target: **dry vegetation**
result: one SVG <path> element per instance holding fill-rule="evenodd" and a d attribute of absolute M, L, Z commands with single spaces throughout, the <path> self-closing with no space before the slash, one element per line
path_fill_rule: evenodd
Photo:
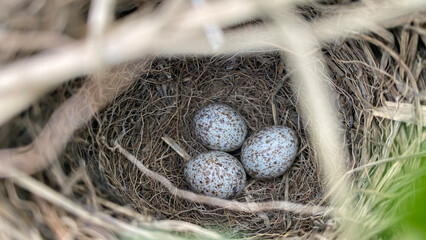
<path fill-rule="evenodd" d="M 99 0 L 41 1 L 13 0 L 0 2 L 0 124 L 0 239 L 142 239 L 235 238 L 274 239 L 282 237 L 308 239 L 398 239 L 407 235 L 396 227 L 404 213 L 404 202 L 413 198 L 421 186 L 414 184 L 425 172 L 426 138 L 425 2 L 420 0 L 332 1 L 277 0 L 273 1 L 212 1 L 199 5 L 189 1 Z M 168 135 L 193 156 L 207 150 L 195 140 L 191 129 L 193 112 L 210 102 L 222 102 L 234 107 L 245 117 L 250 133 L 272 124 L 283 124 L 297 131 L 301 144 L 295 163 L 284 176 L 270 181 L 250 179 L 244 191 L 232 201 L 207 197 L 188 192 L 183 176 L 183 159 L 161 139 Z"/>

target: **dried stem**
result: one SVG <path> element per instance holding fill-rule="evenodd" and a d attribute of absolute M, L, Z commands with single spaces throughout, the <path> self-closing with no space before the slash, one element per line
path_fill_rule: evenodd
<path fill-rule="evenodd" d="M 331 202 L 332 206 L 336 208 L 336 215 L 343 217 L 351 216 L 353 209 L 354 199 L 350 191 L 347 179 L 343 177 L 345 170 L 345 165 L 347 159 L 345 146 L 342 146 L 343 136 L 337 115 L 337 110 L 333 102 L 331 87 L 331 82 L 328 76 L 328 70 L 325 66 L 324 59 L 320 51 L 319 42 L 313 34 L 309 25 L 297 16 L 290 12 L 282 16 L 276 16 L 274 20 L 278 22 L 282 29 L 278 32 L 280 35 L 284 46 L 289 47 L 293 51 L 283 51 L 283 58 L 289 63 L 289 68 L 293 70 L 291 74 L 293 78 L 293 89 L 297 93 L 305 123 L 307 124 L 312 142 L 319 159 L 319 164 L 326 182 L 327 190 L 334 188 L 337 189 L 337 194 L 333 195 Z M 354 234 L 360 234 L 355 231 Z"/>
<path fill-rule="evenodd" d="M 178 221 L 153 223 L 142 223 L 146 228 L 139 228 L 112 217 L 102 212 L 93 212 L 85 209 L 71 200 L 45 185 L 30 177 L 18 171 L 14 171 L 13 175 L 18 176 L 12 180 L 17 184 L 17 185 L 46 200 L 62 208 L 92 224 L 94 224 L 114 231 L 122 235 L 130 235 L 141 237 L 145 239 L 157 239 L 160 237 L 163 239 L 183 239 L 168 233 L 167 232 L 159 233 L 155 231 L 150 231 L 149 228 L 154 230 L 158 227 L 162 230 L 170 230 L 174 231 L 179 230 L 179 223 Z M 219 235 L 206 230 L 204 230 L 197 226 L 183 222 L 180 230 L 185 231 L 191 231 L 195 233 L 200 234 L 205 237 L 219 239 Z"/>
<path fill-rule="evenodd" d="M 79 91 L 75 94 L 55 111 L 42 131 L 32 143 L 26 146 L 13 149 L 0 149 L 0 162 L 3 166 L 0 169 L 0 177 L 9 177 L 13 175 L 8 169 L 15 169 L 30 174 L 42 170 L 55 160 L 64 148 L 72 136 L 75 131 L 92 118 L 92 116 L 136 80 L 140 73 L 145 67 L 145 61 L 140 61 L 118 66 L 109 73 L 104 76 L 93 77 L 83 85 Z"/>
<path fill-rule="evenodd" d="M 179 54 L 233 54 L 245 52 L 275 50 L 280 43 L 273 33 L 277 30 L 269 26 L 244 30 L 231 31 L 224 36 L 225 41 L 219 50 L 213 50 L 205 39 L 204 30 L 205 23 L 214 22 L 220 27 L 225 27 L 260 16 L 266 13 L 273 13 L 278 9 L 283 10 L 292 4 L 305 2 L 304 0 L 292 1 L 286 0 L 266 1 L 266 2 L 234 0 L 208 4 L 197 9 L 189 8 L 179 12 L 174 12 L 163 18 L 158 18 L 156 14 L 121 22 L 108 32 L 102 35 L 102 41 L 87 39 L 32 58 L 16 62 L 0 70 L 0 109 L 4 109 L 0 117 L 0 125 L 23 109 L 49 89 L 63 82 L 78 76 L 95 72 L 103 67 L 113 65 L 151 54 L 157 54 L 167 56 Z M 422 0 L 407 0 L 393 1 L 389 0 L 374 7 L 361 5 L 352 9 L 350 13 L 342 12 L 336 16 L 322 20 L 312 25 L 312 31 L 323 41 L 330 41 L 353 34 L 375 30 L 378 24 L 383 24 L 396 17 L 403 16 L 425 8 Z M 392 15 L 388 13 L 389 9 L 393 9 Z"/>
<path fill-rule="evenodd" d="M 198 194 L 188 191 L 179 189 L 175 186 L 165 177 L 150 170 L 141 163 L 137 158 L 127 151 L 120 145 L 116 142 L 114 142 L 114 146 L 119 152 L 125 156 L 125 158 L 138 167 L 141 172 L 148 177 L 160 183 L 172 194 L 180 198 L 193 202 L 205 204 L 225 209 L 241 212 L 253 213 L 276 210 L 293 212 L 304 215 L 326 215 L 330 213 L 331 209 L 326 207 L 307 205 L 299 204 L 286 201 L 277 201 L 254 203 L 244 203 L 216 198 Z"/>
<path fill-rule="evenodd" d="M 165 136 L 161 139 L 165 142 L 174 150 L 187 162 L 191 159 L 191 156 L 183 149 L 171 138 L 169 136 Z"/>

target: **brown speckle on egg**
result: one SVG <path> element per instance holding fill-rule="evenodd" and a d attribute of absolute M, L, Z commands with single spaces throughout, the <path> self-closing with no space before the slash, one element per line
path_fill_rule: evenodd
<path fill-rule="evenodd" d="M 297 153 L 298 145 L 298 140 L 294 131 L 288 127 L 282 126 L 271 126 L 265 128 L 249 137 L 242 146 L 241 161 L 245 169 L 247 174 L 255 178 L 262 179 L 268 179 L 277 177 L 283 174 L 292 164 Z"/>
<path fill-rule="evenodd" d="M 233 151 L 241 147 L 247 134 L 247 127 L 243 117 L 231 107 L 224 104 L 211 104 L 197 111 L 194 117 L 193 124 L 194 132 L 196 137 L 203 145 L 212 150 L 227 151 Z"/>
<path fill-rule="evenodd" d="M 208 196 L 212 196 L 227 199 L 234 197 L 237 194 L 241 192 L 246 184 L 246 176 L 242 164 L 234 157 L 228 153 L 217 151 L 210 151 L 212 152 L 203 153 L 192 159 L 187 163 L 184 172 L 185 179 L 194 191 Z"/>

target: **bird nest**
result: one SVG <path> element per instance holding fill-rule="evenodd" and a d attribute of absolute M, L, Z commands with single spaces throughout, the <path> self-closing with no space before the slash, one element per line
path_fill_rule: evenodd
<path fill-rule="evenodd" d="M 297 100 L 290 87 L 291 81 L 286 75 L 279 53 L 230 58 L 214 58 L 158 59 L 153 61 L 151 69 L 127 91 L 119 97 L 93 120 L 88 128 L 78 136 L 87 140 L 85 144 L 77 144 L 67 152 L 75 159 L 97 159 L 88 163 L 91 175 L 96 177 L 100 186 L 107 187 L 104 192 L 114 196 L 143 214 L 153 216 L 157 219 L 169 219 L 185 221 L 226 232 L 229 237 L 244 236 L 277 236 L 290 230 L 296 230 L 301 233 L 311 232 L 314 227 L 320 228 L 324 226 L 314 224 L 315 220 L 322 219 L 322 216 L 306 216 L 278 211 L 268 211 L 256 213 L 246 213 L 213 207 L 173 196 L 160 182 L 146 176 L 132 164 L 124 159 L 122 154 L 112 150 L 114 140 L 137 158 L 148 168 L 156 173 L 164 176 L 180 189 L 189 189 L 183 177 L 184 160 L 163 141 L 161 137 L 168 136 L 173 139 L 192 156 L 209 151 L 195 139 L 192 122 L 195 111 L 210 103 L 225 103 L 233 107 L 245 117 L 250 134 L 264 127 L 274 125 L 274 111 L 277 122 L 287 126 L 296 131 L 301 140 L 299 153 L 294 164 L 284 176 L 270 180 L 249 179 L 244 191 L 234 199 L 239 202 L 259 202 L 284 200 L 302 204 L 319 204 L 323 193 L 316 160 L 296 107 Z M 232 154 L 238 158 L 240 153 L 237 151 Z"/>
<path fill-rule="evenodd" d="M 400 192 L 413 182 L 402 174 L 425 168 L 418 161 L 426 147 L 426 139 L 422 119 L 426 94 L 425 72 L 422 68 L 425 49 L 421 26 L 424 17 L 400 14 L 394 19 L 381 12 L 369 20 L 379 24 L 388 19 L 388 29 L 369 26 L 375 33 L 370 35 L 359 33 L 349 39 L 338 38 L 340 30 L 331 31 L 317 19 L 347 10 L 353 19 L 361 21 L 369 6 L 345 4 L 338 1 L 325 1 L 318 3 L 301 5 L 291 10 L 318 28 L 314 31 L 318 41 L 328 42 L 321 45 L 322 59 L 304 64 L 290 57 L 304 55 L 290 49 L 272 48 L 247 36 L 247 42 L 257 43 L 238 54 L 229 54 L 242 46 L 227 46 L 220 55 L 213 55 L 195 43 L 179 50 L 182 39 L 170 33 L 171 41 L 177 45 L 176 49 L 169 49 L 158 37 L 158 43 L 149 43 L 153 50 L 162 47 L 169 53 L 153 57 L 147 54 L 137 61 L 130 51 L 123 59 L 132 60 L 87 77 L 69 73 L 75 79 L 59 86 L 0 128 L 0 157 L 5 167 L 1 170 L 0 195 L 0 237 L 23 238 L 36 237 L 48 239 L 71 237 L 85 239 L 125 237 L 166 238 L 241 238 L 274 239 L 281 237 L 333 239 L 337 236 L 357 236 L 365 239 L 376 236 L 391 236 L 395 222 L 386 217 L 399 215 L 404 209 L 394 207 Z M 267 126 L 284 125 L 296 131 L 300 140 L 299 149 L 294 163 L 284 175 L 270 180 L 248 179 L 246 188 L 232 200 L 217 199 L 191 193 L 183 177 L 184 160 L 175 150 L 177 145 L 192 156 L 208 151 L 195 137 L 192 123 L 195 111 L 211 103 L 223 103 L 233 107 L 246 119 L 249 135 Z M 306 95 L 303 72 L 311 66 L 322 67 L 329 80 L 325 85 L 331 90 L 329 96 Z M 118 1 L 115 17 L 119 19 L 135 12 L 142 16 L 159 8 L 165 19 L 173 15 L 155 1 Z M 30 47 L 9 51 L 0 60 L 5 64 L 42 51 L 46 46 L 35 40 Z M 270 18 L 254 18 L 246 22 L 235 22 L 223 30 L 225 35 L 233 31 L 266 25 L 275 17 L 272 13 Z M 318 135 L 326 119 L 339 119 L 334 129 L 342 135 L 339 147 L 326 145 L 334 142 L 328 134 Z M 73 3 L 63 8 L 86 17 L 89 5 Z M 82 23 L 74 19 L 64 32 L 79 38 Z M 322 104 L 336 107 L 336 112 L 314 110 Z M 53 37 L 50 44 L 61 42 L 71 40 Z M 48 11 L 58 21 L 50 8 L 40 7 L 38 12 Z M 17 28 L 19 21 L 11 18 L 9 26 Z M 260 37 L 271 40 L 264 32 L 258 32 Z M 356 206 L 358 211 L 340 206 Z M 324 149 L 337 150 L 328 155 Z M 238 150 L 230 153 L 239 158 Z M 297 46 L 290 38 L 287 44 Z M 329 36 L 336 36 L 335 41 L 329 41 Z M 157 19 L 155 15 L 147 20 Z"/>

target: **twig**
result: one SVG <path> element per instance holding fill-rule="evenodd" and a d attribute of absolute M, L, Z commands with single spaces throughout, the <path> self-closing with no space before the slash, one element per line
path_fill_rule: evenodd
<path fill-rule="evenodd" d="M 0 169 L 0 177 L 9 177 L 13 176 L 9 169 L 15 169 L 30 174 L 41 170 L 48 166 L 51 162 L 57 159 L 57 157 L 63 149 L 75 131 L 92 118 L 92 116 L 131 84 L 139 76 L 140 72 L 144 71 L 146 65 L 144 61 L 139 61 L 125 64 L 117 67 L 105 76 L 98 78 L 94 77 L 84 84 L 81 89 L 63 104 L 53 113 L 48 122 L 41 132 L 32 143 L 24 147 L 0 150 L 0 163 L 2 166 Z"/>
<path fill-rule="evenodd" d="M 2 112 L 0 119 L 0 125 L 24 109 L 33 101 L 48 90 L 63 82 L 78 76 L 95 72 L 102 68 L 134 59 L 144 55 L 155 54 L 166 56 L 181 54 L 195 54 L 199 55 L 216 54 L 232 54 L 246 52 L 275 50 L 279 42 L 275 35 L 276 29 L 265 27 L 261 28 L 257 27 L 225 33 L 225 41 L 218 51 L 212 49 L 207 42 L 203 33 L 205 23 L 215 22 L 221 28 L 268 13 L 275 13 L 276 9 L 282 10 L 294 4 L 305 2 L 307 0 L 295 0 L 253 1 L 233 0 L 224 2 L 210 3 L 198 9 L 187 9 L 176 16 L 164 20 L 155 15 L 144 16 L 140 18 L 123 21 L 102 36 L 102 46 L 98 46 L 88 39 L 21 61 L 16 62 L 0 70 L 0 108 Z M 350 14 L 341 13 L 337 16 L 323 20 L 313 24 L 313 29 L 322 41 L 332 41 L 339 37 L 344 37 L 351 33 L 367 32 L 375 29 L 376 24 L 382 24 L 396 16 L 407 15 L 412 12 L 424 9 L 424 3 L 420 0 L 389 1 L 380 4 L 388 6 L 375 8 L 372 14 L 370 8 L 363 6 L 353 9 Z M 395 15 L 389 14 L 388 9 L 393 9 Z M 259 11 L 259 6 L 262 6 L 263 11 Z"/>
<path fill-rule="evenodd" d="M 426 3 L 422 0 L 388 0 L 386 1 L 376 1 L 376 4 L 372 1 L 363 1 L 353 5 L 352 7 L 346 7 L 340 11 L 336 12 L 334 16 L 319 20 L 312 25 L 312 28 L 318 38 L 318 40 L 323 42 L 334 41 L 340 38 L 347 38 L 362 33 L 379 30 L 381 29 L 376 27 L 379 26 L 394 27 L 393 20 L 394 20 L 404 16 L 412 17 L 413 13 L 420 12 L 426 8 Z"/>
<path fill-rule="evenodd" d="M 335 214 L 342 217 L 352 216 L 354 209 L 354 197 L 350 191 L 347 179 L 341 177 L 345 174 L 345 163 L 347 160 L 345 153 L 343 135 L 339 129 L 341 128 L 338 118 L 338 112 L 335 106 L 330 81 L 328 74 L 328 70 L 325 66 L 324 58 L 319 50 L 320 43 L 313 33 L 309 25 L 300 18 L 291 12 L 286 12 L 286 14 L 274 17 L 274 20 L 278 22 L 281 28 L 278 33 L 284 45 L 292 50 L 291 52 L 287 51 L 283 51 L 282 57 L 287 61 L 292 72 L 292 77 L 294 82 L 293 89 L 297 94 L 304 120 L 307 125 L 314 146 L 315 152 L 318 156 L 319 164 L 325 180 L 328 191 L 334 187 L 338 190 L 331 200 L 332 206 L 336 209 Z M 358 231 L 352 237 L 357 238 Z M 354 224 L 353 229 L 359 229 Z"/>
<path fill-rule="evenodd" d="M 361 35 L 361 39 L 363 39 L 383 49 L 391 55 L 401 66 L 405 71 L 412 85 L 412 87 L 415 91 L 414 95 L 418 96 L 419 91 L 416 80 L 413 74 L 410 69 L 406 64 L 395 51 L 394 51 L 380 41 L 366 35 Z"/>
<path fill-rule="evenodd" d="M 221 239 L 220 235 L 216 233 L 203 228 L 197 225 L 182 221 L 168 220 L 154 221 L 153 217 L 149 216 L 142 215 L 136 212 L 132 209 L 121 206 L 109 201 L 105 200 L 101 198 L 98 198 L 99 202 L 103 205 L 107 207 L 116 212 L 124 214 L 134 219 L 138 220 L 142 222 L 149 222 L 149 225 L 157 229 L 169 231 L 173 231 L 192 232 L 209 238 L 216 239 Z"/>
<path fill-rule="evenodd" d="M 171 231 L 172 232 L 176 231 L 185 232 L 191 232 L 210 239 L 223 239 L 223 237 L 217 233 L 205 229 L 197 225 L 182 221 L 172 220 L 164 220 L 160 221 L 156 221 L 149 224 L 159 230 Z"/>
<path fill-rule="evenodd" d="M 117 231 L 124 230 L 118 226 L 114 224 L 115 219 L 112 220 L 112 218 L 102 213 L 98 213 L 96 214 L 88 211 L 64 196 L 53 190 L 47 186 L 41 183 L 30 177 L 23 174 L 19 174 L 19 171 L 13 171 L 15 176 L 18 176 L 12 180 L 21 187 L 46 200 L 62 208 L 91 223 L 96 225 L 101 226 Z M 126 230 L 131 230 L 141 236 L 150 237 L 150 234 L 146 231 L 141 231 L 127 224 L 123 224 L 127 228 L 131 228 Z"/>
<path fill-rule="evenodd" d="M 169 55 L 196 53 L 200 55 L 207 54 L 232 53 L 273 49 L 273 33 L 264 29 L 262 35 L 255 29 L 237 31 L 225 35 L 226 42 L 222 45 L 220 51 L 213 50 L 205 40 L 204 31 L 204 23 L 213 22 L 210 18 L 222 21 L 221 25 L 226 25 L 223 20 L 228 19 L 227 23 L 241 21 L 241 17 L 250 18 L 259 14 L 257 1 L 232 0 L 207 5 L 198 9 L 188 8 L 168 18 L 163 18 L 160 13 L 164 13 L 168 10 L 164 8 L 162 12 L 134 19 L 124 20 L 106 33 L 98 37 L 102 39 L 102 44 L 98 45 L 98 41 L 89 38 L 73 44 L 58 48 L 54 51 L 40 54 L 34 57 L 13 63 L 0 69 L 0 108 L 2 112 L 0 116 L 0 124 L 2 124 L 13 116 L 21 111 L 45 92 L 63 82 L 73 78 L 98 71 L 103 68 L 135 59 L 152 54 Z M 276 0 L 263 3 L 271 8 L 288 5 L 306 0 Z M 96 32 L 98 22 L 95 17 L 92 30 Z M 108 6 L 105 11 L 100 11 L 99 15 L 107 16 Z M 196 16 L 200 16 L 205 20 L 198 21 Z M 165 4 L 165 8 L 173 5 L 174 0 L 169 5 Z M 219 8 L 227 11 L 213 11 Z M 224 19 L 223 14 L 228 15 Z M 106 1 L 97 1 L 101 3 Z"/>
<path fill-rule="evenodd" d="M 91 3 L 88 19 L 88 35 L 91 37 L 98 37 L 102 35 L 106 30 L 109 25 L 113 20 L 113 15 L 115 7 L 116 0 L 92 0 Z"/>
<path fill-rule="evenodd" d="M 83 75 L 92 73 L 106 67 L 137 58 L 142 55 L 158 54 L 166 56 L 185 54 L 210 55 L 218 52 L 211 49 L 202 34 L 186 32 L 169 36 L 165 33 L 159 35 L 150 26 L 151 22 L 146 21 L 135 26 L 131 25 L 128 29 L 116 29 L 104 37 L 101 47 L 96 46 L 96 41 L 88 40 L 79 42 L 59 48 L 55 51 L 44 53 L 34 57 L 13 63 L 0 69 L 0 108 L 2 112 L 0 116 L 0 125 L 24 109 L 30 104 L 50 89 L 70 79 Z M 274 37 L 270 30 L 257 27 L 248 28 L 225 34 L 226 41 L 221 47 L 220 53 L 227 54 L 260 51 L 271 51 L 277 49 L 272 44 Z M 121 31 L 138 31 L 130 27 L 140 27 L 138 35 L 127 36 Z M 144 40 L 144 36 L 157 36 L 158 40 L 148 39 Z"/>
<path fill-rule="evenodd" d="M 400 156 L 389 158 L 383 159 L 360 166 L 356 168 L 350 170 L 346 172 L 346 175 L 353 174 L 351 173 L 357 172 L 376 166 L 387 163 L 402 160 L 410 158 L 421 157 L 422 157 L 426 156 L 426 151 L 422 151 L 414 154 L 411 154 Z"/>
<path fill-rule="evenodd" d="M 272 109 L 272 113 L 274 125 L 280 125 L 280 120 L 278 112 L 276 105 L 276 103 L 275 96 L 273 96 L 270 100 L 271 105 Z"/>
<path fill-rule="evenodd" d="M 0 234 L 5 234 L 2 236 L 3 235 L 0 235 L 0 239 L 28 239 L 28 233 L 27 235 L 23 233 L 20 229 L 16 229 L 16 226 L 3 218 L 4 217 L 0 215 L 0 223 L 1 221 L 0 228 Z M 40 240 L 42 239 L 40 235 L 36 234 L 32 234 L 32 236 L 34 239 L 35 240 Z M 2 238 L 3 236 L 8 236 L 10 238 Z"/>
<path fill-rule="evenodd" d="M 100 197 L 97 197 L 97 201 L 102 205 L 105 207 L 110 209 L 116 213 L 126 215 L 132 218 L 133 219 L 143 222 L 148 222 L 153 220 L 153 216 L 143 215 L 125 206 L 122 206 L 107 200 Z"/>
<path fill-rule="evenodd" d="M 0 46 L 0 50 L 3 52 L 10 51 L 8 52 L 23 51 L 34 51 L 47 49 L 62 46 L 73 43 L 75 40 L 67 36 L 60 34 L 56 32 L 40 31 L 35 32 L 17 31 L 12 31 L 0 30 L 0 39 L 1 43 Z M 28 41 L 29 38 L 32 41 Z"/>
<path fill-rule="evenodd" d="M 174 150 L 187 162 L 191 159 L 191 156 L 183 149 L 171 138 L 169 136 L 165 136 L 161 139 L 165 142 Z"/>
<path fill-rule="evenodd" d="M 415 124 L 417 123 L 416 118 L 416 113 L 414 105 L 409 103 L 398 103 L 386 101 L 384 106 L 375 108 L 373 109 L 372 114 L 375 116 L 393 120 L 395 121 L 399 121 L 407 123 Z M 419 110 L 422 115 L 422 119 L 426 119 L 426 106 L 421 105 Z M 423 126 L 426 126 L 426 122 L 423 122 Z"/>
<path fill-rule="evenodd" d="M 177 236 L 169 233 L 163 233 L 155 231 L 151 231 L 159 227 L 164 230 L 167 228 L 166 225 L 180 226 L 178 222 L 150 223 L 140 223 L 146 228 L 151 228 L 151 230 L 147 230 L 143 228 L 139 228 L 121 221 L 101 212 L 94 212 L 85 209 L 68 198 L 62 195 L 45 185 L 36 180 L 17 171 L 14 171 L 14 175 L 19 177 L 13 178 L 14 182 L 21 187 L 42 198 L 91 223 L 102 227 L 110 229 L 122 235 L 128 235 L 132 234 L 147 239 L 156 239 L 160 238 L 165 239 L 182 239 Z M 199 234 L 206 234 L 205 237 L 216 238 L 221 237 L 216 234 L 209 231 L 205 231 L 198 227 L 195 227 L 188 223 L 183 223 L 181 229 L 184 231 L 190 230 Z M 175 231 L 179 228 L 169 228 Z"/>
<path fill-rule="evenodd" d="M 204 27 L 206 36 L 213 50 L 218 50 L 223 43 L 224 41 L 224 37 L 223 30 L 213 23 L 206 23 Z M 192 0 L 192 5 L 196 8 L 198 8 L 206 4 L 204 0 Z"/>
<path fill-rule="evenodd" d="M 282 88 L 287 79 L 287 75 L 285 75 L 281 80 L 278 85 L 274 90 L 271 97 L 270 101 L 272 108 L 272 112 L 274 125 L 280 125 L 281 123 L 279 116 L 278 111 L 276 104 L 276 96 L 281 88 Z"/>
<path fill-rule="evenodd" d="M 189 201 L 213 206 L 235 211 L 253 213 L 276 210 L 293 212 L 304 215 L 327 215 L 332 209 L 326 207 L 306 205 L 284 201 L 275 201 L 255 203 L 243 203 L 235 201 L 221 199 L 198 194 L 188 191 L 179 189 L 165 177 L 148 169 L 137 158 L 127 151 L 115 141 L 114 146 L 119 152 L 125 156 L 125 158 L 138 167 L 141 172 L 148 177 L 162 184 L 172 195 Z"/>

